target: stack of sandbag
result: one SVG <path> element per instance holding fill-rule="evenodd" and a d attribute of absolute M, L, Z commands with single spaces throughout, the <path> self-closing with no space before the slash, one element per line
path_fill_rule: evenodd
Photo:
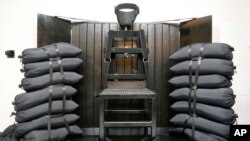
<path fill-rule="evenodd" d="M 23 65 L 23 69 L 20 70 L 24 73 L 25 78 L 23 78 L 20 85 L 26 92 L 16 96 L 13 103 L 15 107 L 15 119 L 17 123 L 15 126 L 14 135 L 18 140 L 27 141 L 53 141 L 51 140 L 61 141 L 65 140 L 68 135 L 78 135 L 82 134 L 81 129 L 77 126 L 75 124 L 79 116 L 73 113 L 78 106 L 79 105 L 72 100 L 72 96 L 78 91 L 71 86 L 78 82 L 83 76 L 77 73 L 76 70 L 83 61 L 78 57 L 81 52 L 79 48 L 67 43 L 56 43 L 38 48 L 34 48 L 23 50 L 21 58 Z"/>
<path fill-rule="evenodd" d="M 235 68 L 232 61 L 233 56 L 232 52 L 233 48 L 227 44 L 221 43 L 198 43 L 185 46 L 170 56 L 169 59 L 176 63 L 169 70 L 174 73 L 175 76 L 169 80 L 169 83 L 173 85 L 175 89 L 169 96 L 176 100 L 176 101 L 171 107 L 177 114 L 169 121 L 177 127 L 181 127 L 186 135 L 197 141 L 225 141 L 229 139 L 229 129 L 230 125 L 235 123 L 237 116 L 232 108 L 235 102 L 235 96 L 233 90 L 230 88 L 232 84 L 231 79 L 234 73 Z"/>

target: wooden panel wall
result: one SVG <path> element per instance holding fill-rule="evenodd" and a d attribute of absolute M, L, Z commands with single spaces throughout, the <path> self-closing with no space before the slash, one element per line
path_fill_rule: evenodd
<path fill-rule="evenodd" d="M 203 17 L 196 19 L 194 19 L 190 21 L 184 22 L 180 24 L 180 47 L 194 43 L 211 43 L 212 41 L 212 16 L 205 16 L 207 17 Z"/>
<path fill-rule="evenodd" d="M 72 43 L 83 50 L 81 57 L 84 61 L 84 62 L 78 72 L 85 76 L 77 86 L 79 91 L 74 99 L 78 102 L 80 106 L 77 111 L 80 116 L 79 125 L 82 127 L 99 127 L 99 110 L 98 112 L 99 101 L 95 98 L 95 94 L 99 92 L 101 87 L 103 67 L 104 67 L 103 54 L 104 49 L 106 46 L 107 36 L 108 30 L 118 30 L 118 25 L 114 23 L 81 23 L 72 25 Z M 164 127 L 169 126 L 169 120 L 172 115 L 169 108 L 171 103 L 168 94 L 172 91 L 168 81 L 172 74 L 168 71 L 171 64 L 168 59 L 168 56 L 174 52 L 179 48 L 179 27 L 174 25 L 164 24 L 147 24 L 143 23 L 134 25 L 134 30 L 142 29 L 146 32 L 147 43 L 149 50 L 149 88 L 157 91 L 157 127 Z M 128 58 L 122 57 L 115 61 L 120 64 L 114 71 L 118 71 L 122 73 L 135 72 L 141 69 L 136 59 L 136 56 L 129 56 Z M 121 102 L 132 107 L 135 105 L 139 106 L 143 103 L 133 100 L 125 100 Z M 123 115 L 118 117 L 114 117 L 112 118 L 127 119 L 137 119 L 140 117 Z M 137 47 L 131 42 L 126 42 L 126 40 L 122 46 L 130 46 Z M 115 100 L 112 106 L 116 106 Z"/>
<path fill-rule="evenodd" d="M 37 31 L 37 43 L 38 47 L 58 42 L 65 42 L 70 43 L 71 35 L 70 36 L 71 27 L 71 23 L 61 19 L 45 15 L 41 14 L 38 14 L 37 17 L 37 24 L 38 22 Z"/>

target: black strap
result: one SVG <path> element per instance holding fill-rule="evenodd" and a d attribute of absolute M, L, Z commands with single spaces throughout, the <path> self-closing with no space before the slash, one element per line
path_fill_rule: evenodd
<path fill-rule="evenodd" d="M 188 110 L 190 116 L 192 112 L 191 108 L 191 104 L 192 90 L 192 66 L 193 62 L 192 57 L 192 48 L 191 50 L 192 45 L 190 45 L 188 51 L 189 56 L 190 60 L 189 67 L 189 79 L 190 89 L 188 99 L 189 97 L 188 104 Z"/>
<path fill-rule="evenodd" d="M 189 56 L 190 60 L 189 67 L 189 80 L 190 90 L 188 98 L 188 111 L 189 115 L 185 120 L 184 124 L 188 124 L 187 123 L 190 117 L 192 117 L 192 140 L 194 140 L 195 136 L 196 117 L 196 106 L 197 100 L 196 96 L 197 90 L 197 86 L 199 74 L 200 66 L 202 58 L 203 48 L 202 46 L 200 49 L 200 53 L 198 59 L 192 56 L 192 45 L 190 45 L 188 51 Z M 197 64 L 196 68 L 194 82 L 193 79 L 193 70 L 192 66 L 193 64 L 193 60 L 195 60 L 197 59 Z M 191 107 L 191 102 L 193 102 L 193 104 Z"/>
<path fill-rule="evenodd" d="M 48 107 L 48 122 L 47 126 L 48 130 L 48 140 L 51 141 L 51 128 L 52 130 L 51 123 L 51 116 L 52 112 L 51 114 L 52 109 L 51 111 L 52 107 L 52 102 L 53 86 L 52 87 L 53 83 L 53 58 L 51 58 L 50 52 L 44 48 L 42 48 L 46 53 L 50 61 L 49 62 L 49 81 L 50 79 L 49 84 L 50 82 L 49 88 L 49 92 Z"/>
<path fill-rule="evenodd" d="M 193 96 L 193 113 L 197 114 L 196 113 L 196 107 L 197 97 L 196 99 L 197 95 L 197 87 L 198 87 L 197 85 L 199 76 L 200 66 L 202 58 L 203 51 L 203 47 L 200 48 L 200 53 L 198 58 L 196 70 L 195 74 L 194 83 L 192 87 L 193 93 L 194 91 Z"/>
<path fill-rule="evenodd" d="M 50 69 L 49 73 L 50 75 L 49 74 L 50 78 L 49 95 L 49 99 L 48 106 L 49 104 L 48 109 L 48 116 L 49 114 L 48 121 L 48 137 L 49 141 L 51 141 L 51 116 L 52 102 L 53 98 L 52 100 L 53 88 L 52 84 L 53 82 L 53 72 L 52 61 L 49 62 Z"/>
<path fill-rule="evenodd" d="M 194 82 L 192 86 L 193 96 L 193 108 L 192 113 L 193 111 L 192 118 L 192 140 L 194 140 L 195 136 L 196 120 L 196 112 L 197 96 L 197 87 L 198 87 L 197 85 L 199 76 L 200 66 L 202 58 L 203 51 L 203 47 L 200 48 L 200 53 L 198 58 L 197 63 L 195 75 Z"/>
<path fill-rule="evenodd" d="M 56 55 L 57 53 L 58 61 L 57 59 L 60 69 L 60 73 L 62 78 L 62 82 L 65 82 L 65 77 L 63 68 L 62 64 L 62 60 L 59 58 L 61 58 L 60 55 L 59 50 L 57 46 L 55 46 L 56 50 Z M 62 107 L 63 117 L 66 113 L 66 99 L 67 101 L 66 92 L 66 87 L 64 86 L 62 87 L 63 97 L 63 102 Z M 68 121 L 64 118 L 64 120 L 65 126 L 67 130 L 69 133 L 70 135 L 71 133 Z"/>
<path fill-rule="evenodd" d="M 188 50 L 189 58 L 190 56 L 189 71 L 189 79 L 190 89 L 188 97 L 188 111 L 189 115 L 184 122 L 185 126 L 186 125 L 190 117 L 192 112 L 191 107 L 191 102 L 192 88 L 191 90 L 192 86 L 192 63 L 193 65 L 192 57 L 192 53 L 191 46 L 193 45 L 190 45 Z"/>

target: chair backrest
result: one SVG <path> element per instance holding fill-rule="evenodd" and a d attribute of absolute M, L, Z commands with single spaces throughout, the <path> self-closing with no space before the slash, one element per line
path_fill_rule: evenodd
<path fill-rule="evenodd" d="M 107 46 L 105 52 L 105 69 L 103 75 L 103 87 L 106 88 L 143 88 L 147 87 L 148 70 L 147 66 L 148 62 L 148 50 L 146 46 L 145 36 L 143 30 L 137 31 L 114 31 L 110 30 L 108 36 L 108 41 Z M 131 68 L 132 65 L 137 65 L 137 70 Z M 123 70 L 127 67 L 129 67 L 128 71 Z"/>

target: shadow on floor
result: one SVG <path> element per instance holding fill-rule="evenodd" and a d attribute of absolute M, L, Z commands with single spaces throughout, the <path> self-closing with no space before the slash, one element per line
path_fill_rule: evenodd
<path fill-rule="evenodd" d="M 111 141 L 139 141 L 144 138 L 141 136 L 113 136 L 109 138 L 113 140 Z M 187 141 L 185 138 L 181 137 L 165 136 L 159 136 L 159 140 L 160 139 L 159 141 Z M 74 139 L 70 139 L 70 141 L 97 141 L 98 136 L 85 136 L 85 137 Z"/>

